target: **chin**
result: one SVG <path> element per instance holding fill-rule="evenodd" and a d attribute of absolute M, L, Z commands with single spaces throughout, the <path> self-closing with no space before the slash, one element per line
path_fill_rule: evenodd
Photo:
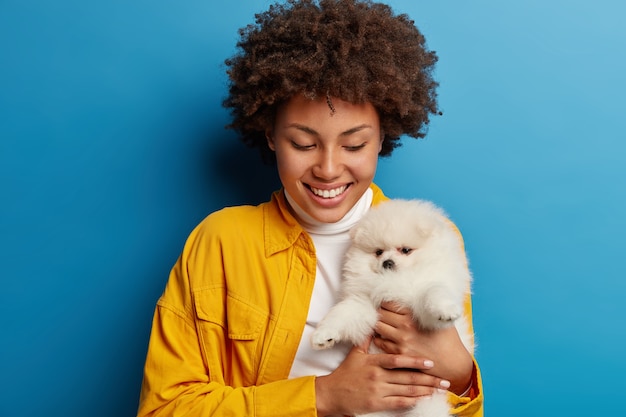
<path fill-rule="evenodd" d="M 319 324 L 312 336 L 312 346 L 316 349 L 325 349 L 341 341 L 347 341 L 359 346 L 371 335 L 378 318 L 378 309 L 383 301 L 392 301 L 410 310 L 415 320 L 423 329 L 438 329 L 455 326 L 466 348 L 473 354 L 474 350 L 474 337 L 469 330 L 469 321 L 464 312 L 465 301 L 470 292 L 472 278 L 460 236 L 444 211 L 430 202 L 422 200 L 389 200 L 372 208 L 351 231 L 351 244 L 347 252 L 343 269 L 344 279 L 341 290 L 341 299 L 329 312 Z M 401 415 L 408 417 L 448 417 L 449 407 L 446 393 L 436 393 L 417 402 L 416 406 Z M 376 413 L 377 417 L 398 415 L 391 413 Z M 372 343 L 371 350 L 376 352 L 376 348 Z"/>

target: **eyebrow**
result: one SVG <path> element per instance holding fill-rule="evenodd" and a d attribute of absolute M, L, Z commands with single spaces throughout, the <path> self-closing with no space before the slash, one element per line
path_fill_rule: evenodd
<path fill-rule="evenodd" d="M 288 125 L 287 124 L 286 128 L 294 128 L 311 135 L 320 136 L 318 132 L 312 128 L 307 126 L 296 123 L 292 123 Z M 358 132 L 365 129 L 372 128 L 372 126 L 367 124 L 362 124 L 351 128 L 341 133 L 340 136 L 348 136 Z"/>

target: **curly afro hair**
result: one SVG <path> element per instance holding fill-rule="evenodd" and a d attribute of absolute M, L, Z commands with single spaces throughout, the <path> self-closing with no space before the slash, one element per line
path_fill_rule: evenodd
<path fill-rule="evenodd" d="M 406 14 L 396 15 L 388 5 L 362 0 L 288 0 L 283 4 L 273 4 L 266 12 L 257 14 L 255 23 L 239 30 L 238 52 L 225 62 L 228 68 L 229 90 L 223 106 L 230 109 L 233 120 L 228 127 L 237 131 L 246 145 L 260 148 L 265 161 L 272 162 L 275 156 L 268 147 L 264 131 L 273 125 L 277 106 L 299 93 L 311 98 L 326 98 L 332 111 L 332 96 L 352 103 L 370 102 L 378 111 L 384 138 L 380 156 L 387 156 L 400 145 L 399 138 L 404 134 L 416 138 L 424 137 L 430 114 L 438 113 L 436 89 L 438 83 L 433 80 L 432 74 L 437 58 L 435 52 L 427 50 L 425 38 Z"/>

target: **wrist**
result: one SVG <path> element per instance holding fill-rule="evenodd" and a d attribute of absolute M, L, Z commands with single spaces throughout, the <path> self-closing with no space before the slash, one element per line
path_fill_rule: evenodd
<path fill-rule="evenodd" d="M 472 360 L 468 375 L 465 379 L 466 382 L 462 384 L 457 383 L 454 387 L 455 389 L 451 389 L 448 391 L 452 392 L 459 397 L 466 397 L 470 395 L 474 385 L 474 381 L 476 378 L 476 370 L 475 365 L 473 360 Z"/>
<path fill-rule="evenodd" d="M 466 390 L 462 393 L 460 394 L 456 394 L 460 397 L 467 397 L 469 394 L 473 386 L 473 382 L 471 379 L 470 382 Z"/>
<path fill-rule="evenodd" d="M 471 389 L 475 370 L 474 369 L 474 362 L 472 357 L 468 353 L 466 360 L 464 360 L 462 365 L 457 368 L 459 371 L 456 378 L 451 381 L 451 388 L 448 390 L 459 396 L 465 396 Z"/>
<path fill-rule="evenodd" d="M 316 402 L 317 416 L 320 417 L 328 416 L 333 414 L 329 396 L 328 397 L 325 381 L 328 378 L 325 376 L 319 376 L 315 378 L 315 392 Z"/>

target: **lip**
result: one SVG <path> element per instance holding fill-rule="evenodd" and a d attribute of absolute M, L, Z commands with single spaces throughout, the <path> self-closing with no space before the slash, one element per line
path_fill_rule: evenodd
<path fill-rule="evenodd" d="M 321 187 L 313 186 L 309 184 L 304 184 L 312 200 L 313 200 L 318 204 L 322 206 L 328 207 L 332 207 L 337 205 L 344 201 L 348 194 L 352 184 L 348 182 L 348 184 L 337 185 L 331 186 L 326 185 Z M 337 192 L 338 190 L 342 190 L 340 194 L 332 196 L 333 192 Z M 330 194 L 328 198 L 321 195 L 323 193 Z"/>
<path fill-rule="evenodd" d="M 343 185 L 336 187 L 327 187 L 321 188 L 310 186 L 309 185 L 309 189 L 317 196 L 326 199 L 331 199 L 342 195 L 347 189 L 349 185 Z"/>

